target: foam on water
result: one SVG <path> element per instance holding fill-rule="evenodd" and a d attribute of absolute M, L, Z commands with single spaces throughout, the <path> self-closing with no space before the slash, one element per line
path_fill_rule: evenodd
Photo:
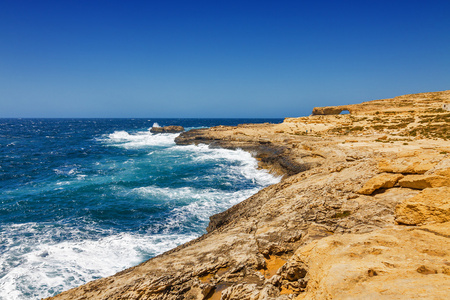
<path fill-rule="evenodd" d="M 131 233 L 102 232 L 103 237 L 92 237 L 92 233 L 83 232 L 76 228 L 66 228 L 58 226 L 29 223 L 30 224 L 13 225 L 8 228 L 2 228 L 2 241 L 9 251 L 0 257 L 1 274 L 3 275 L 0 282 L 0 299 L 32 299 L 51 296 L 58 292 L 80 285 L 89 281 L 110 275 L 139 263 L 145 259 L 162 253 L 196 237 L 195 235 L 177 234 L 158 234 L 146 235 Z M 68 230 L 73 239 L 61 241 L 55 240 L 55 236 L 61 236 L 66 235 Z M 27 238 L 19 240 L 18 236 Z"/>
<path fill-rule="evenodd" d="M 129 133 L 125 131 L 115 131 L 114 133 L 104 136 L 101 140 L 108 144 L 113 146 L 122 147 L 127 149 L 138 148 L 143 148 L 151 146 L 168 146 L 175 145 L 174 138 L 180 134 L 172 134 L 166 133 L 158 134 L 154 134 L 148 131 L 141 131 L 133 133 Z"/>
<path fill-rule="evenodd" d="M 182 150 L 188 152 L 195 162 L 204 162 L 209 161 L 217 164 L 217 176 L 232 176 L 230 177 L 242 176 L 252 181 L 261 187 L 274 184 L 280 181 L 281 177 L 274 176 L 265 170 L 258 169 L 258 164 L 256 159 L 249 153 L 240 149 L 235 150 L 221 149 L 210 149 L 207 145 L 202 144 L 198 145 L 178 146 L 171 147 L 174 150 Z M 229 165 L 228 162 L 234 162 L 239 163 L 236 165 Z"/>
<path fill-rule="evenodd" d="M 0 299 L 34 299 L 49 296 L 98 278 L 108 276 L 175 247 L 204 233 L 210 216 L 224 210 L 256 193 L 263 187 L 279 182 L 280 178 L 274 177 L 266 171 L 257 169 L 257 161 L 247 152 L 240 150 L 212 149 L 205 145 L 176 146 L 174 139 L 179 134 L 153 134 L 148 131 L 131 131 L 117 130 L 110 134 L 104 134 L 90 140 L 101 145 L 102 149 L 95 153 L 109 152 L 86 165 L 84 160 L 74 162 L 67 160 L 52 167 L 50 171 L 53 177 L 43 182 L 6 191 L 4 199 L 9 201 L 19 197 L 27 197 L 25 203 L 34 203 L 35 199 L 57 199 L 64 196 L 75 209 L 91 212 L 77 219 L 69 215 L 57 222 L 24 222 L 20 224 L 0 224 Z M 136 206 L 138 210 L 130 210 L 130 214 L 137 213 L 128 222 L 137 222 L 129 226 L 119 221 L 119 225 L 109 218 L 103 223 L 103 219 L 92 217 L 95 212 L 102 217 L 108 213 L 114 216 L 114 208 L 120 205 L 127 208 Z M 76 204 L 80 192 L 87 199 L 92 211 Z M 10 212 L 16 211 L 11 203 Z M 105 225 L 111 223 L 117 226 L 109 227 Z M 154 210 L 158 215 L 152 215 Z"/>
<path fill-rule="evenodd" d="M 133 189 L 132 192 L 145 196 L 151 196 L 168 201 L 175 200 L 179 203 L 184 203 L 184 205 L 175 207 L 170 211 L 169 216 L 158 228 L 164 233 L 170 232 L 175 228 L 182 231 L 197 231 L 205 228 L 209 220 L 209 216 L 220 212 L 246 199 L 257 192 L 259 188 L 248 189 L 231 192 L 227 192 L 216 189 L 211 189 L 177 188 L 161 188 L 152 186 Z"/>

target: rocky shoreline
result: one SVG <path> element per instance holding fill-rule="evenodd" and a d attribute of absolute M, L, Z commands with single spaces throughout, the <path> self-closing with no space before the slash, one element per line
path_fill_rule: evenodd
<path fill-rule="evenodd" d="M 280 183 L 268 187 L 226 211 L 212 216 L 205 235 L 134 267 L 57 295 L 53 299 L 243 299 L 263 300 L 308 299 L 446 299 L 450 293 L 450 174 L 450 112 L 442 108 L 450 102 L 450 91 L 401 96 L 340 107 L 317 108 L 311 117 L 288 118 L 281 124 L 249 124 L 232 127 L 221 126 L 182 133 L 175 141 L 179 144 L 202 144 L 231 149 L 239 148 L 250 152 L 260 161 L 260 166 L 285 176 Z M 351 111 L 349 115 L 335 115 L 343 110 Z"/>

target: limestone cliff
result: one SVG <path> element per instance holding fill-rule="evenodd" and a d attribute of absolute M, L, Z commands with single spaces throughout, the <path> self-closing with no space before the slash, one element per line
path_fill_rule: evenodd
<path fill-rule="evenodd" d="M 184 132 L 177 140 L 178 144 L 206 143 L 213 147 L 240 148 L 252 152 L 263 167 L 286 176 L 281 182 L 269 187 L 226 211 L 211 217 L 207 234 L 148 261 L 110 277 L 97 280 L 60 294 L 55 299 L 262 299 L 447 299 L 450 292 L 450 112 L 442 109 L 442 105 L 450 103 L 450 91 L 411 95 L 347 106 L 348 115 L 330 115 L 321 112 L 339 113 L 339 108 L 334 110 L 315 109 L 315 116 L 287 119 L 281 124 L 242 125 L 235 127 L 220 127 Z"/>

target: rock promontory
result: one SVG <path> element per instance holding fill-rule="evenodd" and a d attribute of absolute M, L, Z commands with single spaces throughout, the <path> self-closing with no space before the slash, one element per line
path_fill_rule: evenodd
<path fill-rule="evenodd" d="M 319 109 L 310 117 L 286 118 L 282 124 L 249 124 L 232 127 L 221 126 L 182 133 L 175 141 L 179 144 L 201 144 L 232 149 L 240 148 L 251 152 L 263 168 L 284 176 L 280 183 L 268 187 L 224 212 L 212 216 L 205 235 L 136 266 L 109 277 L 96 280 L 57 295 L 53 299 L 149 299 L 276 300 L 299 299 L 448 299 L 450 292 L 450 112 L 441 108 L 450 103 L 450 91 L 408 95 L 344 106 L 350 114 L 340 115 L 339 107 L 333 110 Z"/>

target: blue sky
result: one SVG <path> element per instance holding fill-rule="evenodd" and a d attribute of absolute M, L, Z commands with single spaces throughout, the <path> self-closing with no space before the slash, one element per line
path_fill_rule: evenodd
<path fill-rule="evenodd" d="M 0 117 L 292 117 L 308 115 L 314 106 L 340 105 L 406 94 L 450 89 L 450 1 L 370 1 L 194 1 L 94 1 L 37 1 L 1 0 L 0 5 Z"/>

